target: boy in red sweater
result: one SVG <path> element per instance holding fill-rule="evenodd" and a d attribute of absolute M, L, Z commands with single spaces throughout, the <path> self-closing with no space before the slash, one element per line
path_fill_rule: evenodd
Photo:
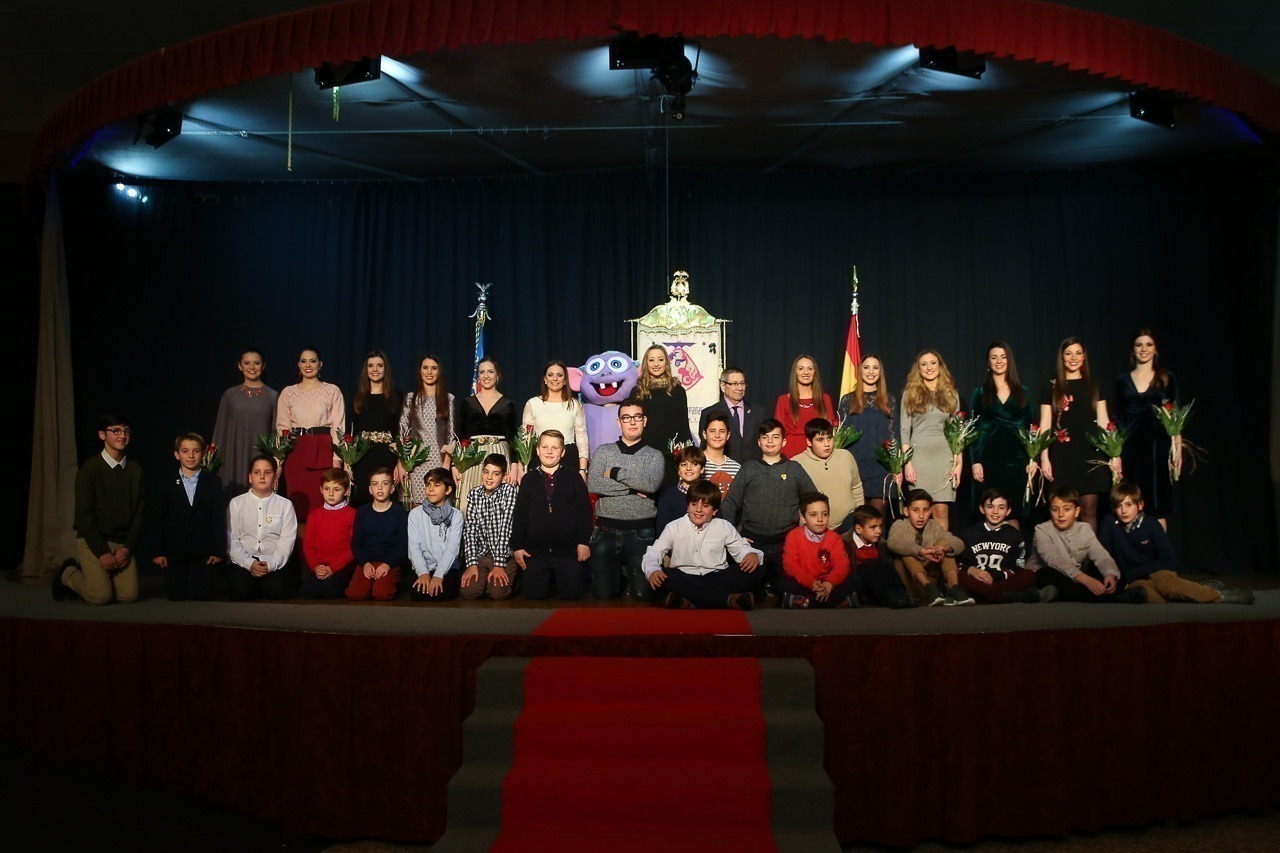
<path fill-rule="evenodd" d="M 828 528 L 830 511 L 828 497 L 820 492 L 806 492 L 799 497 L 800 525 L 787 534 L 783 547 L 781 589 L 783 606 L 791 608 L 845 608 L 858 606 L 857 577 L 851 571 L 850 561 L 841 536 Z"/>
<path fill-rule="evenodd" d="M 309 513 L 303 539 L 303 551 L 308 571 L 304 572 L 299 596 L 309 599 L 337 599 L 343 597 L 355 570 L 355 561 L 351 546 L 356 511 L 346 503 L 350 488 L 350 477 L 344 469 L 333 468 L 326 471 L 320 479 L 323 504 Z"/>

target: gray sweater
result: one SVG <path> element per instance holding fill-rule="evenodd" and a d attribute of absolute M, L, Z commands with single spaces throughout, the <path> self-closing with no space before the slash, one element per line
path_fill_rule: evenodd
<path fill-rule="evenodd" d="M 744 535 L 759 542 L 774 543 L 783 541 L 787 533 L 798 525 L 798 498 L 803 493 L 817 490 L 812 480 L 800 464 L 789 459 L 771 465 L 759 460 L 749 460 L 743 464 L 723 500 L 719 515 L 734 524 Z"/>
<path fill-rule="evenodd" d="M 922 531 L 917 531 L 907 519 L 900 519 L 894 522 L 890 529 L 887 539 L 888 548 L 897 556 L 919 557 L 922 548 L 941 545 L 950 549 L 952 557 L 959 554 L 965 549 L 964 541 L 949 533 L 936 519 L 930 518 L 926 523 Z"/>
<path fill-rule="evenodd" d="M 654 448 L 639 444 L 627 447 L 620 440 L 595 448 L 591 456 L 587 481 L 587 490 L 599 496 L 596 506 L 597 522 L 607 526 L 634 528 L 643 526 L 646 521 L 651 528 L 656 512 L 656 505 L 653 496 L 662 483 L 664 472 L 664 461 L 661 453 Z M 609 469 L 616 469 L 612 477 L 608 476 Z"/>
<path fill-rule="evenodd" d="M 1120 571 L 1112 558 L 1089 525 L 1077 522 L 1065 531 L 1058 530 L 1050 520 L 1035 527 L 1033 554 L 1027 565 L 1028 569 L 1037 569 L 1045 565 L 1060 572 L 1067 577 L 1073 579 L 1079 575 L 1086 560 L 1090 561 L 1104 576 L 1120 577 Z"/>

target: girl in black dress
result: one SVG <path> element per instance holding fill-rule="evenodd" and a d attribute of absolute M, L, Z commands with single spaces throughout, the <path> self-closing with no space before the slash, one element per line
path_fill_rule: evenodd
<path fill-rule="evenodd" d="M 674 375 L 666 349 L 657 343 L 646 350 L 641 360 L 641 369 L 635 395 L 643 401 L 647 420 L 642 439 L 643 443 L 656 449 L 662 454 L 666 464 L 662 489 L 677 482 L 677 468 L 671 445 L 693 444 L 689 425 L 687 396 L 684 388 Z"/>
<path fill-rule="evenodd" d="M 401 399 L 395 387 L 388 356 L 382 350 L 372 350 L 367 354 L 349 410 L 348 430 L 351 435 L 358 437 L 362 435 L 370 442 L 366 454 L 352 467 L 351 504 L 357 507 L 370 502 L 369 483 L 373 471 L 381 467 L 393 470 L 398 460 L 393 448 L 396 436 Z M 398 500 L 394 494 L 391 500 Z"/>
<path fill-rule="evenodd" d="M 1027 474 L 1033 469 L 1033 462 L 1029 464 L 1018 433 L 1029 426 L 1032 414 L 1028 391 L 1020 382 L 1012 349 L 1005 341 L 992 341 L 987 349 L 987 375 L 983 384 L 974 389 L 969 406 L 969 413 L 979 417 L 977 427 L 978 437 L 971 450 L 972 497 L 975 510 L 981 506 L 980 496 L 988 488 L 999 488 L 1007 494 L 1010 511 L 1007 523 L 1018 529 Z"/>
<path fill-rule="evenodd" d="M 1176 436 L 1171 439 L 1160 424 L 1152 407 L 1170 402 L 1181 406 L 1178 384 L 1174 374 L 1161 366 L 1158 346 L 1151 330 L 1143 327 L 1133 335 L 1130 358 L 1134 370 L 1116 377 L 1112 395 L 1113 409 L 1118 423 L 1130 432 L 1122 453 L 1123 468 L 1126 479 L 1138 485 L 1142 490 L 1145 512 L 1155 517 L 1167 528 L 1167 516 L 1171 513 L 1172 487 L 1169 472 L 1172 447 L 1172 464 L 1180 471 L 1182 464 L 1182 436 Z"/>
<path fill-rule="evenodd" d="M 500 370 L 495 359 L 486 357 L 477 364 L 477 392 L 463 401 L 460 408 L 457 428 L 458 440 L 479 444 L 486 454 L 499 454 L 508 460 L 508 474 L 517 465 L 512 465 L 513 454 L 509 443 L 517 427 L 517 414 L 514 402 L 502 394 L 497 387 L 501 377 Z M 465 511 L 467 496 L 471 490 L 482 485 L 482 465 L 474 465 L 459 475 L 457 467 L 453 468 L 459 508 Z"/>
<path fill-rule="evenodd" d="M 1089 442 L 1088 435 L 1094 425 L 1104 430 L 1109 422 L 1106 401 L 1100 397 L 1097 387 L 1090 376 L 1085 348 L 1077 337 L 1068 337 L 1060 343 L 1056 378 L 1045 384 L 1041 392 L 1040 423 L 1042 428 L 1053 427 L 1056 439 L 1041 456 L 1040 466 L 1046 480 L 1071 486 L 1081 495 L 1081 520 L 1097 530 L 1098 494 L 1109 491 L 1113 472 L 1121 473 L 1121 459 L 1111 460 L 1109 467 L 1107 458 Z"/>

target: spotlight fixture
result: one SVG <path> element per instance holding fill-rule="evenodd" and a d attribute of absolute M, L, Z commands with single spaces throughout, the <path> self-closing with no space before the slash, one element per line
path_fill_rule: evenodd
<path fill-rule="evenodd" d="M 979 79 L 986 70 L 986 60 L 972 51 L 959 51 L 954 47 L 921 47 L 919 51 L 919 63 L 922 68 Z"/>
<path fill-rule="evenodd" d="M 685 43 L 683 38 L 652 35 L 641 37 L 635 31 L 616 36 L 610 43 L 610 69 L 618 70 L 648 69 L 652 71 L 652 79 L 658 80 L 671 102 L 671 114 L 673 119 L 679 121 L 684 119 L 685 97 L 692 89 L 698 78 L 696 67 L 684 53 Z"/>
<path fill-rule="evenodd" d="M 381 75 L 381 63 L 370 57 L 364 57 L 355 61 L 339 63 L 325 63 L 315 68 L 315 83 L 322 90 L 352 85 L 363 82 L 379 79 Z"/>
<path fill-rule="evenodd" d="M 183 121 L 182 111 L 173 105 L 167 105 L 140 115 L 134 141 L 136 145 L 141 139 L 154 148 L 158 148 L 180 135 Z"/>
<path fill-rule="evenodd" d="M 1171 92 L 1149 88 L 1131 92 L 1129 96 L 1129 109 L 1131 117 L 1156 125 L 1170 129 L 1194 119 L 1196 111 L 1193 102 L 1182 96 Z"/>

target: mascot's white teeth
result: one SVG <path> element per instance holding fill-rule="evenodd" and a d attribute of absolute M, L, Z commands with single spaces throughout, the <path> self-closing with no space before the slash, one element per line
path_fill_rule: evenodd
<path fill-rule="evenodd" d="M 594 384 L 598 394 L 605 397 L 611 396 L 617 392 L 620 386 L 621 382 L 614 382 L 610 383 L 600 383 Z"/>

